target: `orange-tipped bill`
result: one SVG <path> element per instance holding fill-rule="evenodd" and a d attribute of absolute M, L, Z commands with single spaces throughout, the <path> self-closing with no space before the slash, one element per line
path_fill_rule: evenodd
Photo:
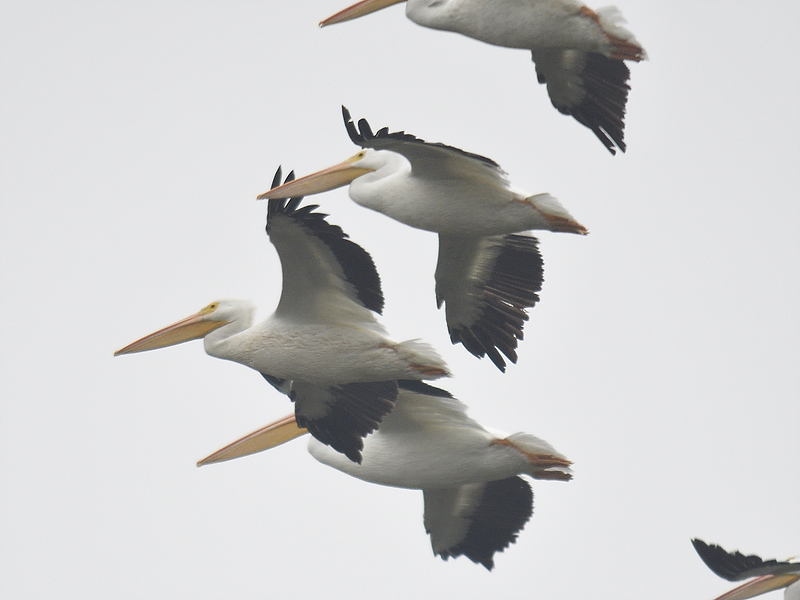
<path fill-rule="evenodd" d="M 354 19 L 371 13 L 395 4 L 406 1 L 407 0 L 363 0 L 343 10 L 320 22 L 318 26 L 322 27 Z"/>
<path fill-rule="evenodd" d="M 372 171 L 372 169 L 354 166 L 353 163 L 363 158 L 363 153 L 359 153 L 346 161 L 304 177 L 297 179 L 276 187 L 258 196 L 258 200 L 269 199 L 279 199 L 297 197 L 316 194 L 347 185 L 360 176 Z"/>
<path fill-rule="evenodd" d="M 114 356 L 146 351 L 165 347 L 205 337 L 209 332 L 228 323 L 225 321 L 216 321 L 205 319 L 208 312 L 207 308 L 195 314 L 160 330 L 146 336 L 115 352 Z"/>
<path fill-rule="evenodd" d="M 278 446 L 307 433 L 307 429 L 298 427 L 293 413 L 241 438 L 197 462 L 197 467 L 214 463 L 221 462 L 253 454 Z"/>

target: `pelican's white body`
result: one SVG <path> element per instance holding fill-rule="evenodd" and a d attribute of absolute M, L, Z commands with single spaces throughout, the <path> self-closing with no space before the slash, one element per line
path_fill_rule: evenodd
<path fill-rule="evenodd" d="M 439 159 L 423 172 L 420 167 L 412 173 L 411 161 L 399 153 L 388 150 L 367 150 L 363 158 L 353 165 L 374 170 L 354 179 L 349 188 L 349 195 L 357 204 L 381 213 L 412 227 L 441 234 L 480 237 L 537 229 L 552 229 L 551 223 L 542 213 L 542 207 L 568 220 L 573 219 L 556 199 L 548 194 L 529 195 L 510 186 L 503 172 L 474 160 L 468 160 L 454 153 L 437 152 Z"/>
<path fill-rule="evenodd" d="M 205 350 L 211 356 L 237 362 L 274 377 L 327 385 L 357 381 L 385 381 L 397 379 L 419 378 L 419 371 L 410 365 L 444 364 L 428 345 L 414 340 L 397 343 L 384 336 L 382 328 L 369 312 L 364 309 L 366 319 L 359 324 L 336 321 L 313 323 L 291 320 L 275 315 L 258 325 L 251 327 L 253 310 L 246 301 L 224 300 L 219 302 L 216 317 L 223 320 L 234 319 L 226 325 L 208 334 L 204 339 Z"/>
<path fill-rule="evenodd" d="M 493 45 L 521 49 L 552 48 L 581 50 L 609 55 L 612 47 L 604 33 L 604 29 L 611 29 L 612 34 L 621 29 L 618 25 L 619 18 L 617 9 L 610 7 L 597 11 L 600 23 L 587 18 L 583 11 L 584 3 L 573 0 L 492 0 L 490 4 L 483 0 L 407 0 L 406 16 L 419 25 L 439 30 L 455 32 Z M 626 34 L 623 39 L 634 38 L 629 32 L 622 30 Z"/>
<path fill-rule="evenodd" d="M 456 488 L 461 486 L 499 480 L 521 474 L 537 477 L 542 470 L 531 464 L 523 451 L 533 455 L 542 454 L 567 460 L 548 443 L 530 434 L 518 433 L 511 436 L 488 430 L 466 415 L 466 406 L 452 398 L 442 398 L 402 391 L 394 410 L 385 417 L 379 429 L 365 438 L 362 464 L 355 463 L 313 438 L 309 438 L 308 451 L 320 462 L 364 481 L 394 487 L 426 490 L 431 489 Z M 514 446 L 496 442 L 506 439 Z"/>

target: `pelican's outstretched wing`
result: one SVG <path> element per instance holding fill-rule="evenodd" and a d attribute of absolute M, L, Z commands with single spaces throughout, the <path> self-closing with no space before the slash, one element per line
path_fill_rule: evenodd
<path fill-rule="evenodd" d="M 308 430 L 316 439 L 343 454 L 352 461 L 358 463 L 362 462 L 361 450 L 364 446 L 364 436 L 376 430 L 384 417 L 391 412 L 398 397 L 398 386 L 396 380 L 385 382 L 362 382 L 342 384 L 331 386 L 320 386 L 307 383 L 293 382 L 288 396 L 295 402 L 295 413 L 297 426 Z"/>
<path fill-rule="evenodd" d="M 624 18 L 616 7 L 605 7 L 594 11 L 585 6 L 580 9 L 581 16 L 594 21 L 605 38 L 608 46 L 608 53 L 588 52 L 576 49 L 532 47 L 532 59 L 535 64 L 539 83 L 546 84 L 549 96 L 554 107 L 564 114 L 573 116 L 578 122 L 589 128 L 612 154 L 616 154 L 616 147 L 625 153 L 624 130 L 624 120 L 628 96 L 630 72 L 624 61 L 640 61 L 646 59 L 646 53 L 632 33 L 624 27 Z"/>
<path fill-rule="evenodd" d="M 728 552 L 718 545 L 710 545 L 699 539 L 693 539 L 692 543 L 696 551 L 705 564 L 718 576 L 729 581 L 738 581 L 767 574 L 775 574 L 793 572 L 800 573 L 800 563 L 794 562 L 780 562 L 774 559 L 764 560 L 756 555 L 744 555 L 738 551 Z"/>
<path fill-rule="evenodd" d="M 370 256 L 363 248 L 351 241 L 341 228 L 326 221 L 326 214 L 316 212 L 316 205 L 300 207 L 301 198 L 269 200 L 266 230 L 280 257 L 283 277 L 282 294 L 274 316 L 278 318 L 292 320 L 300 324 L 351 323 L 370 329 L 383 331 L 373 313 L 381 313 L 384 302 L 379 275 Z M 295 403 L 296 423 L 307 430 L 315 437 L 356 462 L 360 462 L 363 437 L 375 429 L 383 417 L 392 410 L 398 392 L 396 382 L 359 382 L 328 386 L 296 381 L 287 382 L 264 372 L 264 377 L 278 390 L 288 394 Z M 273 180 L 272 188 L 280 185 L 280 167 Z M 293 181 L 294 176 L 291 172 L 285 182 Z"/>
<path fill-rule="evenodd" d="M 278 391 L 288 396 L 295 404 L 295 419 L 298 427 L 306 430 L 323 443 L 342 453 L 354 462 L 361 463 L 361 451 L 364 446 L 363 438 L 377 428 L 385 416 L 392 411 L 398 395 L 398 382 L 364 382 L 325 386 L 289 381 L 262 374 L 265 379 Z M 252 439 L 255 433 L 245 437 Z M 227 460 L 231 457 L 212 461 Z"/>
<path fill-rule="evenodd" d="M 487 355 L 502 372 L 506 365 L 501 353 L 513 363 L 517 362 L 516 347 L 519 340 L 523 339 L 523 324 L 529 319 L 524 309 L 532 307 L 538 302 L 543 280 L 543 262 L 538 249 L 538 240 L 533 236 L 518 234 L 481 238 L 440 235 L 438 260 L 435 277 L 437 306 L 445 305 L 447 323 L 452 343 L 462 343 L 467 350 L 477 357 Z"/>
<path fill-rule="evenodd" d="M 374 133 L 366 119 L 359 119 L 357 128 L 347 108 L 341 106 L 345 125 L 350 138 L 357 146 L 379 150 L 389 150 L 402 155 L 410 162 L 412 171 L 416 176 L 437 179 L 457 178 L 487 180 L 501 186 L 508 186 L 508 176 L 497 163 L 489 158 L 440 143 L 427 142 L 403 131 L 390 132 L 386 126 Z"/>
<path fill-rule="evenodd" d="M 371 257 L 362 247 L 351 241 L 341 228 L 326 221 L 327 214 L 316 212 L 317 205 L 298 206 L 302 198 L 293 198 L 289 200 L 269 200 L 266 230 L 280 257 L 283 276 L 282 294 L 275 314 L 279 317 L 305 322 L 323 322 L 333 320 L 378 325 L 373 312 L 381 314 L 384 302 L 380 279 Z M 280 167 L 273 181 L 273 188 L 280 184 Z M 291 172 L 285 182 L 294 180 Z"/>
<path fill-rule="evenodd" d="M 615 146 L 625 153 L 624 130 L 624 119 L 629 89 L 630 71 L 623 61 L 606 57 L 597 53 L 590 53 L 569 49 L 540 49 L 531 51 L 539 83 L 546 84 L 552 104 L 562 113 L 573 117 L 580 123 L 589 128 L 612 154 L 616 153 Z"/>
<path fill-rule="evenodd" d="M 529 484 L 519 477 L 515 476 L 506 479 L 479 484 L 471 484 L 452 489 L 424 489 L 424 523 L 426 531 L 430 534 L 433 551 L 444 559 L 463 555 L 491 570 L 494 565 L 493 554 L 502 551 L 516 541 L 518 532 L 523 528 L 533 513 L 533 493 Z"/>
<path fill-rule="evenodd" d="M 720 596 L 715 600 L 746 600 L 777 589 L 786 588 L 785 596 L 786 600 L 800 600 L 800 563 L 792 562 L 780 562 L 774 559 L 764 560 L 756 555 L 744 555 L 737 551 L 729 553 L 717 545 L 710 545 L 698 539 L 693 539 L 692 544 L 704 563 L 717 575 L 729 581 L 750 580 Z"/>

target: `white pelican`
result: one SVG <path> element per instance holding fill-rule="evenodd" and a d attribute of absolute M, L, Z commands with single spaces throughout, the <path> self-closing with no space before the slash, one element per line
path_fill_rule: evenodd
<path fill-rule="evenodd" d="M 254 308 L 248 301 L 223 300 L 211 303 L 196 314 L 136 341 L 115 353 L 119 355 L 159 348 L 203 337 L 206 353 L 215 357 L 239 362 L 258 371 L 274 386 L 295 401 L 296 420 L 322 442 L 345 454 L 350 460 L 359 461 L 362 437 L 377 427 L 383 416 L 391 410 L 398 393 L 396 379 L 432 379 L 448 375 L 444 361 L 427 345 L 415 340 L 397 343 L 387 338 L 374 313 L 382 311 L 383 299 L 379 277 L 369 254 L 351 240 L 340 228 L 325 221 L 326 215 L 314 211 L 316 206 L 297 207 L 301 199 L 269 202 L 266 230 L 279 255 L 282 267 L 283 285 L 279 303 L 272 317 L 253 326 Z M 279 168 L 272 185 L 281 183 Z"/>
<path fill-rule="evenodd" d="M 623 27 L 624 20 L 618 8 L 607 7 L 594 11 L 576 0 L 423 0 L 407 0 L 406 16 L 419 25 L 435 29 L 454 32 L 494 45 L 531 51 L 539 83 L 545 84 L 554 107 L 590 129 L 613 155 L 616 147 L 625 152 L 624 119 L 628 94 L 630 72 L 624 60 L 640 61 L 646 58 L 646 53 L 630 31 Z M 406 0 L 363 0 L 320 22 L 320 27 L 353 19 Z"/>
<path fill-rule="evenodd" d="M 717 545 L 710 545 L 698 539 L 693 539 L 692 544 L 704 563 L 717 575 L 729 581 L 740 581 L 752 578 L 742 585 L 720 596 L 715 600 L 745 600 L 777 589 L 786 588 L 784 594 L 785 600 L 800 600 L 800 562 L 779 562 L 773 559 L 764 560 L 755 555 L 744 555 L 739 552 L 730 553 Z"/>
<path fill-rule="evenodd" d="M 525 309 L 536 304 L 542 281 L 542 262 L 536 237 L 517 233 L 536 229 L 584 234 L 588 231 L 572 218 L 556 199 L 548 194 L 531 195 L 511 187 L 504 171 L 491 159 L 438 143 L 429 143 L 403 132 L 389 133 L 386 127 L 374 134 L 366 120 L 360 119 L 358 131 L 346 108 L 342 107 L 345 124 L 351 141 L 365 149 L 339 164 L 273 189 L 257 198 L 277 198 L 318 193 L 349 184 L 349 196 L 357 203 L 413 227 L 439 233 L 439 253 L 435 276 L 437 305 L 446 304 L 446 319 L 452 343 L 461 343 L 476 357 L 487 355 L 502 372 L 506 369 L 502 354 L 515 364 L 517 341 L 523 338 L 523 324 L 528 318 Z"/>
<path fill-rule="evenodd" d="M 513 542 L 532 514 L 533 494 L 529 484 L 517 475 L 526 474 L 533 478 L 566 481 L 571 479 L 570 462 L 545 441 L 525 433 L 505 434 L 489 430 L 467 416 L 466 407 L 447 392 L 418 381 L 400 381 L 400 393 L 393 411 L 385 417 L 379 429 L 365 437 L 362 464 L 352 463 L 313 438 L 309 439 L 308 450 L 318 461 L 364 481 L 389 486 L 422 490 L 424 499 L 424 525 L 431 538 L 433 553 L 445 559 L 462 555 L 492 570 L 494 553 L 503 550 Z M 242 438 L 198 462 L 198 466 L 229 460 L 271 448 L 304 434 L 306 430 L 298 427 L 292 414 Z"/>

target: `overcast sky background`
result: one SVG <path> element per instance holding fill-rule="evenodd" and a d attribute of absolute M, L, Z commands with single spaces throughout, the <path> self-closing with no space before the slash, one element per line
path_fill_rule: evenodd
<path fill-rule="evenodd" d="M 0 595 L 4 598 L 363 598 L 490 597 L 709 600 L 731 587 L 704 567 L 688 541 L 693 537 L 779 560 L 800 553 L 800 318 L 800 202 L 800 93 L 797 1 L 713 2 L 622 0 L 618 4 L 651 60 L 633 66 L 626 136 L 630 151 L 613 159 L 588 130 L 553 110 L 527 54 L 415 26 L 398 7 L 319 31 L 317 22 L 345 7 L 349 0 L 72 2 L 0 1 L 0 160 L 2 295 L 0 462 Z M 492 157 L 522 190 L 553 193 L 592 233 L 587 237 L 541 233 L 546 279 L 541 302 L 531 313 L 518 363 L 505 374 L 450 344 L 432 292 L 437 238 L 357 207 L 342 189 L 312 199 L 373 256 L 384 281 L 385 323 L 394 339 L 424 337 L 447 359 L 455 378 L 444 383 L 483 424 L 544 437 L 575 463 L 572 483 L 534 482 L 535 512 L 516 544 L 498 556 L 492 573 L 462 557 L 446 562 L 434 557 L 422 524 L 422 494 L 363 483 L 313 461 L 302 440 L 246 459 L 197 469 L 197 459 L 292 409 L 254 370 L 206 357 L 201 342 L 115 359 L 113 351 L 222 297 L 252 297 L 268 316 L 278 301 L 281 281 L 277 256 L 264 233 L 266 205 L 254 198 L 268 188 L 277 165 L 306 174 L 355 154 L 340 119 L 342 103 L 358 118 Z"/>

